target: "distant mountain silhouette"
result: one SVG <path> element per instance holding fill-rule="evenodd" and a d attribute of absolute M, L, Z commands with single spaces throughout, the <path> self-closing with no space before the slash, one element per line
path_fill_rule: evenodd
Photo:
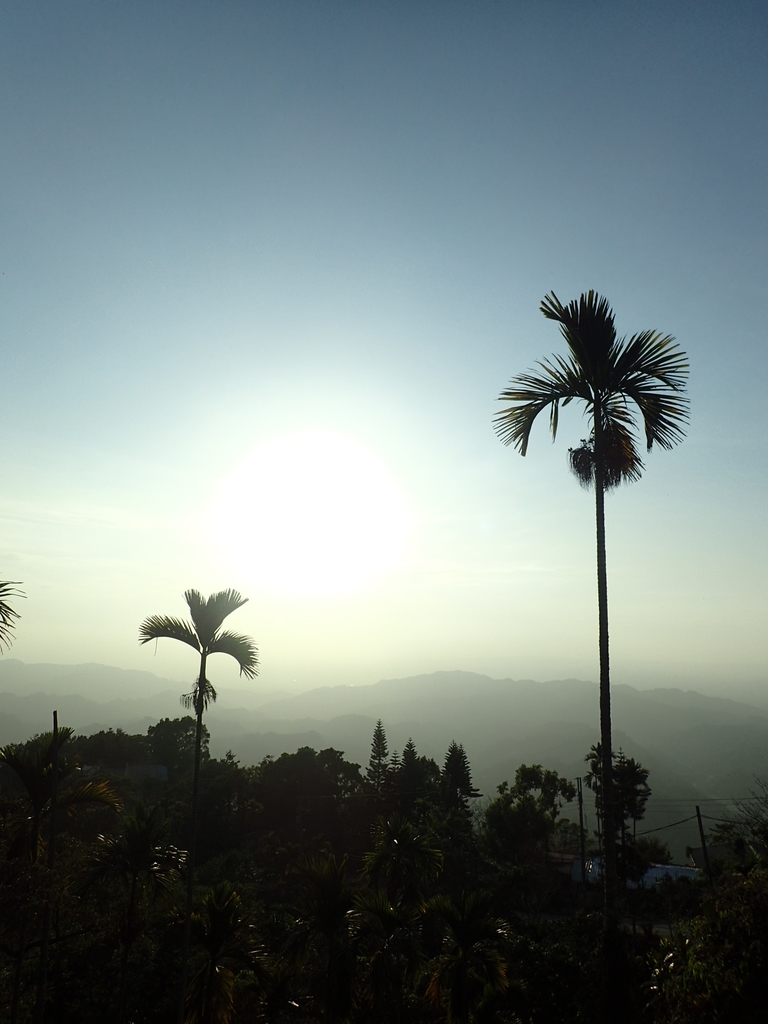
<path fill-rule="evenodd" d="M 98 664 L 64 665 L 39 663 L 27 664 L 12 658 L 0 659 L 0 743 L 23 741 L 32 735 L 51 728 L 51 712 L 55 706 L 61 721 L 86 734 L 103 729 L 119 727 L 130 732 L 146 732 L 147 727 L 163 717 L 175 718 L 186 713 L 180 706 L 180 695 L 192 685 L 159 677 L 147 671 L 127 670 Z M 279 693 L 263 693 L 255 689 L 247 695 L 250 708 L 264 701 L 280 697 Z"/>
<path fill-rule="evenodd" d="M 230 748 L 244 765 L 305 746 L 341 749 L 348 759 L 366 765 L 375 721 L 383 721 L 391 751 L 401 751 L 410 736 L 420 752 L 441 762 L 452 739 L 462 743 L 469 757 L 475 783 L 483 794 L 492 796 L 499 782 L 512 779 L 519 763 L 540 763 L 571 777 L 585 774 L 584 755 L 599 738 L 597 684 L 574 679 L 544 682 L 494 678 L 469 672 L 445 671 L 362 686 L 321 687 L 296 695 L 259 694 L 258 681 L 248 692 L 247 707 L 233 706 L 240 696 L 231 690 L 206 712 L 213 756 L 222 756 Z M 716 798 L 748 796 L 756 776 L 768 777 L 768 713 L 740 702 L 670 688 L 645 691 L 617 684 L 613 689 L 614 744 L 649 767 L 652 797 L 644 827 L 654 827 L 692 814 L 696 803 Z M 183 715 L 178 699 L 184 685 L 143 672 L 98 665 L 69 666 L 29 665 L 12 659 L 0 661 L 0 743 L 19 741 L 50 727 L 51 708 L 57 707 L 60 721 L 85 734 L 109 727 L 142 733 L 160 718 Z M 696 843 L 695 825 L 670 835 L 677 846 Z M 720 805 L 712 805 L 713 817 L 722 812 Z"/>

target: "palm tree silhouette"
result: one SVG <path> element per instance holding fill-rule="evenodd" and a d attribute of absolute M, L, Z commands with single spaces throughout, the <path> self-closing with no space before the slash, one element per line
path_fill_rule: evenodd
<path fill-rule="evenodd" d="M 241 899 L 230 882 L 222 881 L 203 900 L 202 912 L 193 914 L 192 922 L 196 940 L 204 948 L 205 956 L 198 971 L 191 980 L 186 1002 L 186 1024 L 229 1024 L 235 1017 L 235 978 L 238 967 L 253 970 L 259 975 L 263 974 L 263 958 L 253 946 L 248 921 L 242 910 Z"/>
<path fill-rule="evenodd" d="M 180 874 L 184 858 L 183 853 L 165 842 L 168 832 L 168 822 L 162 819 L 159 805 L 147 812 L 143 804 L 139 802 L 132 813 L 123 817 L 118 835 L 101 835 L 97 837 L 96 849 L 87 885 L 105 878 L 116 878 L 124 884 L 127 894 L 121 925 L 121 965 L 117 1015 L 118 1024 L 124 1021 L 127 988 L 128 964 L 131 950 L 139 931 L 136 921 L 136 913 L 142 888 L 148 887 L 153 898 L 170 891 Z"/>
<path fill-rule="evenodd" d="M 72 777 L 79 767 L 77 759 L 69 760 L 60 756 L 60 748 L 73 737 L 72 727 L 62 727 L 53 732 L 46 732 L 23 744 L 9 744 L 0 748 L 0 765 L 5 765 L 14 772 L 23 789 L 26 804 L 20 818 L 11 814 L 5 824 L 9 838 L 9 859 L 20 858 L 36 864 L 44 850 L 42 827 L 45 819 L 52 819 L 59 809 L 71 816 L 82 804 L 101 803 L 117 809 L 121 802 L 107 782 L 91 782 L 59 789 L 59 784 Z M 28 906 L 18 916 L 19 934 L 10 1019 L 12 1024 L 18 1019 L 22 974 L 27 948 L 27 939 L 30 917 Z M 46 937 L 51 915 L 47 909 L 44 918 L 41 963 L 40 971 L 44 979 L 47 950 Z M 53 866 L 52 852 L 55 845 L 55 828 L 49 828 L 49 867 Z M 44 1009 L 44 981 L 39 980 L 37 1013 Z"/>
<path fill-rule="evenodd" d="M 342 1024 L 348 1020 L 354 1001 L 354 980 L 355 956 L 350 928 L 352 922 L 353 892 L 347 876 L 347 855 L 338 860 L 333 853 L 307 859 L 299 867 L 302 889 L 295 904 L 295 924 L 287 942 L 285 952 L 294 969 L 306 974 L 311 974 L 309 962 L 312 958 L 321 965 L 322 977 L 321 989 L 322 1017 L 325 1024 Z"/>
<path fill-rule="evenodd" d="M 422 835 L 418 834 L 411 823 L 398 812 L 387 818 L 379 818 L 374 833 L 374 849 L 364 856 L 364 869 L 371 883 L 383 890 L 394 903 L 420 910 L 424 902 L 423 892 L 427 885 L 437 880 L 442 868 L 443 857 L 441 851 Z"/>
<path fill-rule="evenodd" d="M 548 408 L 553 441 L 557 433 L 559 408 L 577 399 L 584 403 L 591 422 L 591 435 L 569 453 L 570 467 L 584 487 L 594 486 L 596 501 L 597 565 L 599 624 L 601 749 L 603 757 L 605 861 L 605 920 L 614 918 L 617 887 L 617 871 L 612 763 L 607 586 L 604 509 L 605 490 L 639 479 L 644 468 L 637 449 L 632 402 L 642 416 L 648 452 L 655 443 L 667 450 L 683 439 L 689 404 L 683 393 L 688 373 L 688 359 L 671 336 L 646 330 L 627 339 L 617 337 L 614 314 L 606 299 L 591 290 L 564 307 L 552 291 L 539 306 L 545 317 L 558 322 L 569 353 L 538 361 L 537 369 L 515 376 L 498 400 L 513 403 L 493 418 L 500 439 L 526 455 L 531 428 L 538 414 Z"/>
<path fill-rule="evenodd" d="M 58 727 L 56 738 L 51 730 L 41 734 L 26 743 L 10 744 L 0 748 L 0 763 L 8 766 L 16 775 L 22 786 L 30 814 L 25 813 L 19 823 L 11 823 L 9 833 L 11 837 L 9 857 L 23 856 L 35 864 L 44 850 L 42 826 L 54 809 L 53 804 L 70 816 L 83 804 L 98 803 L 116 808 L 120 806 L 120 801 L 108 782 L 87 782 L 61 789 L 54 795 L 54 788 L 74 776 L 79 767 L 78 758 L 70 760 L 57 755 L 63 746 L 73 738 L 74 730 L 70 727 Z"/>
<path fill-rule="evenodd" d="M 370 1019 L 385 1019 L 395 1024 L 400 1024 L 404 1015 L 405 994 L 408 984 L 417 978 L 425 957 L 420 939 L 422 908 L 410 903 L 391 899 L 385 891 L 369 889 L 357 894 L 355 900 L 354 932 L 362 959 L 363 976 L 359 989 L 359 997 Z"/>
<path fill-rule="evenodd" d="M 454 900 L 445 895 L 434 896 L 426 906 L 439 921 L 443 935 L 440 953 L 427 966 L 427 997 L 436 1007 L 445 1002 L 449 1024 L 468 1024 L 475 1019 L 475 1012 L 483 999 L 505 991 L 508 986 L 505 946 L 507 928 L 506 923 L 494 916 L 491 896 L 483 891 L 463 892 Z"/>
<path fill-rule="evenodd" d="M 207 659 L 215 653 L 227 654 L 239 664 L 241 674 L 252 680 L 258 673 L 258 650 L 252 638 L 221 629 L 224 619 L 248 602 L 236 590 L 230 589 L 215 593 L 204 599 L 197 590 L 190 589 L 183 594 L 190 611 L 191 623 L 174 617 L 157 615 L 147 617 L 139 626 L 139 640 L 142 644 L 161 638 L 171 638 L 187 644 L 196 650 L 200 657 L 200 669 L 193 691 L 181 698 L 186 707 L 194 708 L 196 715 L 196 731 L 192 797 L 192 832 L 187 867 L 187 893 L 179 1018 L 179 1023 L 183 1024 L 191 932 L 194 869 L 197 834 L 203 711 L 216 699 L 216 692 L 206 676 Z"/>

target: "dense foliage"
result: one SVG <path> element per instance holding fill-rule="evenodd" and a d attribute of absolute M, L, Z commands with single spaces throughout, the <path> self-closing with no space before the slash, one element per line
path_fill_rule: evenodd
<path fill-rule="evenodd" d="M 494 798 L 479 802 L 466 753 L 458 742 L 450 742 L 442 766 L 419 754 L 414 741 L 390 756 L 383 725 L 378 722 L 365 770 L 336 751 L 305 748 L 243 768 L 232 754 L 214 760 L 203 736 L 199 793 L 199 837 L 186 1017 L 189 1024 L 268 1022 L 505 1022 L 523 1024 L 600 1021 L 610 979 L 623 1000 L 622 1020 L 665 1023 L 762 1019 L 762 976 L 768 950 L 768 879 L 757 850 L 735 868 L 721 867 L 713 881 L 678 882 L 647 893 L 631 887 L 645 862 L 634 832 L 650 794 L 647 769 L 620 753 L 614 780 L 624 822 L 618 839 L 624 850 L 624 928 L 610 945 L 605 942 L 598 892 L 577 885 L 580 847 L 595 855 L 598 849 L 563 812 L 576 800 L 573 783 L 540 765 L 521 765 L 512 782 L 502 782 Z M 144 737 L 109 731 L 82 738 L 60 729 L 55 757 L 50 734 L 0 750 L 0 1018 L 15 1021 L 171 1023 L 179 1003 L 185 907 L 185 877 L 196 722 L 190 717 L 156 723 Z M 592 782 L 599 796 L 601 755 L 591 752 Z"/>

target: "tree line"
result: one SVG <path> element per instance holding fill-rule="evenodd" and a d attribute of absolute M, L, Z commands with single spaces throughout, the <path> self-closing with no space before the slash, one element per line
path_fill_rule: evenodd
<path fill-rule="evenodd" d="M 582 838 L 594 857 L 605 837 L 587 836 L 562 812 L 576 800 L 573 782 L 540 765 L 524 765 L 491 796 L 479 797 L 464 748 L 452 740 L 441 763 L 418 753 L 414 740 L 390 753 L 383 723 L 378 722 L 366 767 L 351 763 L 339 751 L 304 748 L 245 767 L 232 754 L 212 759 L 203 725 L 198 780 L 198 857 L 194 874 L 184 1018 L 187 1022 L 500 1021 L 592 1021 L 604 1019 L 604 957 L 599 891 L 582 893 L 562 865 L 578 860 Z M 9 1021 L 168 1021 L 175 1019 L 183 957 L 196 719 L 189 716 L 157 722 L 143 737 L 110 730 L 83 738 L 59 727 L 56 751 L 52 732 L 1 750 L 0 998 Z M 633 837 L 650 795 L 647 770 L 624 754 L 615 756 L 614 803 L 626 822 L 616 847 L 633 853 L 619 858 L 620 908 L 647 925 L 622 931 L 614 967 L 621 972 L 625 1021 L 756 1020 L 759 987 L 754 976 L 768 938 L 761 913 L 768 898 L 756 828 L 741 839 L 753 852 L 735 871 L 723 868 L 715 883 L 671 883 L 652 891 L 626 889 L 646 856 L 664 853 Z M 586 777 L 599 803 L 601 755 L 594 747 L 587 755 Z M 151 772 L 125 774 L 126 763 L 150 765 L 161 756 L 168 770 L 166 783 Z M 651 922 L 673 923 L 674 940 L 652 933 Z M 40 1001 L 45 929 L 48 933 L 45 998 Z M 722 1018 L 723 1008 L 736 1005 L 741 1016 Z M 731 929 L 739 956 L 726 941 Z"/>

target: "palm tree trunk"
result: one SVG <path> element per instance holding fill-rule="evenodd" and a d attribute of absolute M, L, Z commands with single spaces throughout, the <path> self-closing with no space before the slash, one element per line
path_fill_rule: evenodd
<path fill-rule="evenodd" d="M 198 819 L 199 777 L 200 773 L 202 734 L 202 718 L 204 706 L 203 694 L 204 696 L 206 673 L 206 650 L 201 653 L 201 662 L 195 706 L 196 714 L 196 731 L 191 812 L 192 818 L 192 829 L 187 864 L 187 891 L 182 966 L 181 987 L 178 1016 L 178 1024 L 184 1024 L 187 981 L 191 938 L 191 920 L 193 904 L 194 874 Z"/>
<path fill-rule="evenodd" d="M 613 924 L 616 912 L 617 874 L 612 756 L 612 742 L 609 653 L 607 581 L 605 531 L 602 418 L 600 405 L 596 401 L 594 411 L 596 520 L 599 629 L 600 691 L 600 721 L 602 769 L 604 858 L 604 913 L 607 926 Z"/>
<path fill-rule="evenodd" d="M 335 947 L 333 936 L 329 936 L 328 943 L 328 952 L 326 968 L 325 989 L 325 1011 L 324 1018 L 325 1024 L 333 1024 L 335 1017 L 335 976 L 337 968 L 336 966 Z"/>
<path fill-rule="evenodd" d="M 41 943 L 40 960 L 38 970 L 36 1002 L 35 1007 L 35 1024 L 40 1024 L 44 1021 L 47 983 L 47 965 L 49 949 L 49 939 L 52 909 L 50 903 L 47 903 L 44 909 L 41 936 Z"/>
<path fill-rule="evenodd" d="M 600 1019 L 605 1024 L 612 1024 L 625 1016 L 621 1010 L 624 997 L 622 990 L 623 961 L 618 932 L 617 899 L 618 884 L 612 752 L 607 583 L 605 534 L 602 417 L 600 404 L 595 402 L 595 473 L 600 676 L 600 716 L 602 775 L 604 864 L 604 921 L 602 959 L 603 975 L 602 1005 Z"/>
<path fill-rule="evenodd" d="M 126 914 L 125 933 L 123 940 L 123 947 L 121 955 L 121 969 L 117 1019 L 117 1024 L 123 1024 L 127 989 L 128 961 L 133 938 L 133 921 L 134 917 L 138 877 L 135 873 L 132 877 L 128 906 Z"/>
<path fill-rule="evenodd" d="M 28 919 L 26 913 L 22 918 L 15 969 L 10 1020 L 11 1024 L 16 1024 L 19 1010 L 23 968 L 26 949 L 26 943 Z"/>

